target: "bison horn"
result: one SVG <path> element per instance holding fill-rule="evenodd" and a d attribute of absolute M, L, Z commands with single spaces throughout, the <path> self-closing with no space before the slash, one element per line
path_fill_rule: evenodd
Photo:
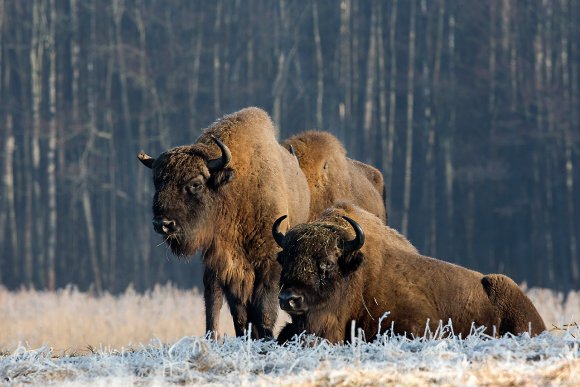
<path fill-rule="evenodd" d="M 149 168 L 152 168 L 153 162 L 154 164 L 155 159 L 146 154 L 144 151 L 141 151 L 138 155 L 139 160 L 146 166 Z"/>
<path fill-rule="evenodd" d="M 281 232 L 280 233 L 279 227 L 282 221 L 287 218 L 287 215 L 282 215 L 284 216 L 279 217 L 274 223 L 272 227 L 272 233 L 274 238 L 276 242 L 280 247 L 284 248 L 285 235 Z"/>
<path fill-rule="evenodd" d="M 289 145 L 289 150 L 290 154 L 294 156 L 295 157 L 297 157 L 293 146 L 291 145 Z"/>
<path fill-rule="evenodd" d="M 355 231 L 355 237 L 353 240 L 344 242 L 344 246 L 343 248 L 345 252 L 350 252 L 358 250 L 364 245 L 365 240 L 365 236 L 364 232 L 359 224 L 352 219 L 346 216 L 341 217 L 346 220 L 353 228 Z"/>
<path fill-rule="evenodd" d="M 221 170 L 227 166 L 231 160 L 231 153 L 228 147 L 221 141 L 217 138 L 215 136 L 211 135 L 212 140 L 216 143 L 221 150 L 222 155 L 216 159 L 208 160 L 206 164 L 210 172 L 215 172 Z"/>

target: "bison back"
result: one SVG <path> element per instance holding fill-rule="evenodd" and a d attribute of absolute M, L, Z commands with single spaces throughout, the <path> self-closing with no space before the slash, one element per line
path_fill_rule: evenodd
<path fill-rule="evenodd" d="M 282 145 L 289 150 L 292 145 L 301 168 L 307 179 L 311 195 L 310 208 L 310 218 L 315 219 L 323 210 L 340 201 L 351 201 L 379 217 L 382 221 L 386 223 L 386 213 L 384 205 L 384 186 L 382 174 L 374 167 L 346 157 L 346 151 L 340 141 L 329 132 L 317 131 L 307 131 L 293 136 L 284 141 Z"/>

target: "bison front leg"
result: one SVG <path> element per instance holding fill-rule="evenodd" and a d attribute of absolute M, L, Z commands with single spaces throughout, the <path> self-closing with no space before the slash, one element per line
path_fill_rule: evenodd
<path fill-rule="evenodd" d="M 257 329 L 257 338 L 274 339 L 273 332 L 278 315 L 278 304 L 280 267 L 276 265 L 272 265 L 268 270 L 263 270 L 260 274 L 255 283 L 253 297 L 251 305 L 249 309 L 249 320 Z"/>
<path fill-rule="evenodd" d="M 293 323 L 287 323 L 282 329 L 277 337 L 277 341 L 279 345 L 284 345 L 288 342 L 292 340 L 296 336 L 298 336 L 304 332 L 304 328 L 300 325 L 292 322 Z"/>
<path fill-rule="evenodd" d="M 236 336 L 244 336 L 246 330 L 248 326 L 248 313 L 246 305 L 238 298 L 230 292 L 226 292 L 226 298 L 233 320 L 234 327 Z"/>
<path fill-rule="evenodd" d="M 217 339 L 218 336 L 220 313 L 223 303 L 223 291 L 214 271 L 206 267 L 204 270 L 203 280 L 204 288 L 204 299 L 206 323 L 206 332 L 210 332 L 212 338 Z"/>
<path fill-rule="evenodd" d="M 270 339 L 274 338 L 273 332 L 278 313 L 278 292 L 269 292 L 264 294 L 263 294 L 253 302 L 249 309 L 249 320 L 256 329 L 256 335 L 258 339 L 263 338 Z"/>

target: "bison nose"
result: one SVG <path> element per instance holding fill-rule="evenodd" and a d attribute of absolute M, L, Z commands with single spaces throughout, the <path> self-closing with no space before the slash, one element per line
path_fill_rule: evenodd
<path fill-rule="evenodd" d="M 303 296 L 293 293 L 289 291 L 284 291 L 279 294 L 279 298 L 280 304 L 282 309 L 289 310 L 295 310 L 302 309 L 304 300 Z"/>
<path fill-rule="evenodd" d="M 176 233 L 179 229 L 179 228 L 174 220 L 170 220 L 163 217 L 155 217 L 153 220 L 153 224 L 154 228 L 157 233 L 164 234 L 166 235 Z"/>

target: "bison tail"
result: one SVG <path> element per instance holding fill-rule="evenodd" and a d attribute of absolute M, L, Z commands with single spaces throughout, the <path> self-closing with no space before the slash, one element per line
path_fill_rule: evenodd
<path fill-rule="evenodd" d="M 505 275 L 497 274 L 483 276 L 481 282 L 486 292 L 500 319 L 499 333 L 502 335 L 509 332 L 515 334 L 527 332 L 534 336 L 546 330 L 545 325 L 541 317 L 529 298 L 524 293 L 514 281 Z"/>

